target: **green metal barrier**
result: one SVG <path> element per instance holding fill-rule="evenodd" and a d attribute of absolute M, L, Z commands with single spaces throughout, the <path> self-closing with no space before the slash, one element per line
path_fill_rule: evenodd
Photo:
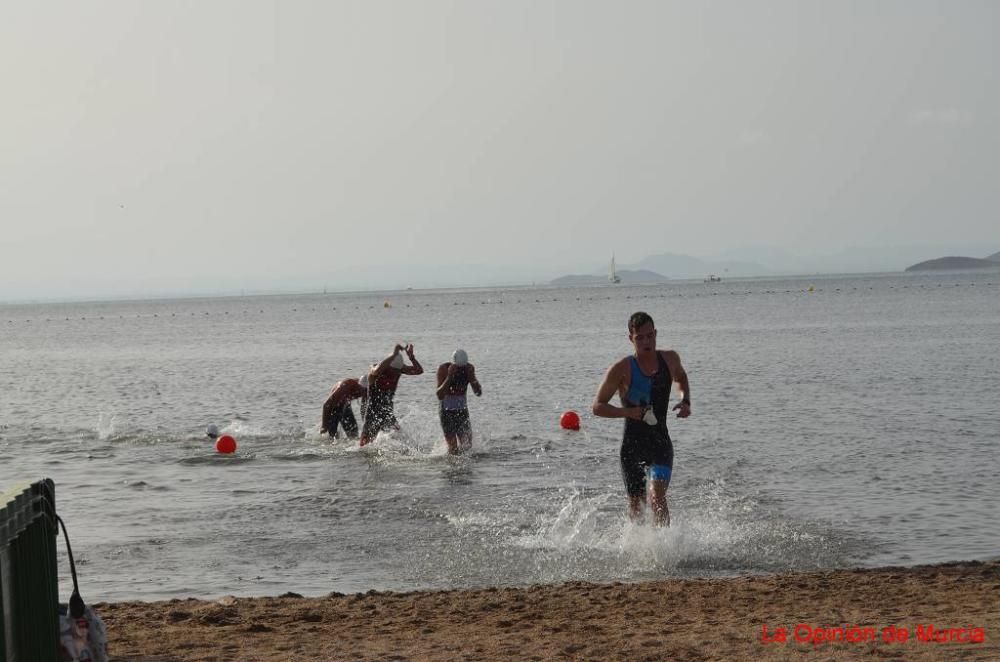
<path fill-rule="evenodd" d="M 56 660 L 59 647 L 58 618 L 58 584 L 56 566 L 56 542 L 57 528 L 55 508 L 54 483 L 48 478 L 34 483 L 22 485 L 4 494 L 0 504 L 0 627 L 0 662 L 28 662 Z"/>

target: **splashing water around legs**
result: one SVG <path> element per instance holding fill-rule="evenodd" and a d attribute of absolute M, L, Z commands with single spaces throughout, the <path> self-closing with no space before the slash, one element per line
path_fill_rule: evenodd
<path fill-rule="evenodd" d="M 644 522 L 647 504 L 652 513 L 656 526 L 670 526 L 670 517 L 666 494 L 666 484 L 662 481 L 651 481 L 646 494 L 641 496 L 628 497 L 629 519 L 636 524 L 640 524 Z"/>
<path fill-rule="evenodd" d="M 658 466 L 648 467 L 646 471 L 646 482 L 647 488 L 645 494 L 637 496 L 629 496 L 629 517 L 631 521 L 638 524 L 642 523 L 644 514 L 644 506 L 648 504 L 654 518 L 655 526 L 670 526 L 670 517 L 667 499 L 667 490 L 671 473 L 670 467 Z"/>
<path fill-rule="evenodd" d="M 654 521 L 657 526 L 670 526 L 670 516 L 667 501 L 667 481 L 655 479 L 649 481 L 649 488 L 647 492 L 650 506 L 654 516 Z"/>

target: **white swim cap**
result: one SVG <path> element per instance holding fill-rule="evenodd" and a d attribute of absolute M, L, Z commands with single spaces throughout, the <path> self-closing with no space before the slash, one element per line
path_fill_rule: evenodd
<path fill-rule="evenodd" d="M 358 381 L 360 386 L 365 389 L 368 389 L 369 378 L 367 373 L 360 377 Z"/>
<path fill-rule="evenodd" d="M 206 431 L 206 435 L 211 438 L 215 438 L 219 436 L 219 431 L 218 427 L 214 424 L 208 424 Z"/>
<path fill-rule="evenodd" d="M 457 366 L 462 367 L 468 364 L 468 357 L 466 352 L 462 349 L 458 349 L 452 354 L 452 359 L 453 363 Z"/>
<path fill-rule="evenodd" d="M 399 353 L 397 353 L 392 360 L 391 367 L 398 370 L 404 367 L 404 361 L 402 355 Z"/>

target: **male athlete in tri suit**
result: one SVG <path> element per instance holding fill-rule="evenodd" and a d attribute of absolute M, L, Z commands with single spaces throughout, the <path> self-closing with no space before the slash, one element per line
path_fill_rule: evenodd
<path fill-rule="evenodd" d="M 327 433 L 332 437 L 336 437 L 338 425 L 342 427 L 348 438 L 358 438 L 358 426 L 350 402 L 355 399 L 361 399 L 361 409 L 363 418 L 366 404 L 368 375 L 364 374 L 360 379 L 350 378 L 343 379 L 335 384 L 330 395 L 324 404 L 322 409 L 321 434 Z"/>
<path fill-rule="evenodd" d="M 646 312 L 635 312 L 628 321 L 629 338 L 636 351 L 612 365 L 606 373 L 592 406 L 593 414 L 601 417 L 626 419 L 620 453 L 622 475 L 625 483 L 631 519 L 636 520 L 641 516 L 647 488 L 647 470 L 652 493 L 651 504 L 657 525 L 669 525 L 670 520 L 666 497 L 673 466 L 673 446 L 667 430 L 668 400 L 673 382 L 678 384 L 683 398 L 673 409 L 681 419 L 691 415 L 690 386 L 678 354 L 672 350 L 657 350 L 656 345 L 656 329 L 652 319 Z M 609 403 L 616 392 L 620 396 L 621 407 Z"/>
<path fill-rule="evenodd" d="M 367 407 L 361 434 L 360 445 L 364 446 L 373 441 L 379 431 L 399 428 L 394 412 L 394 395 L 401 375 L 419 375 L 423 373 L 423 368 L 414 356 L 414 346 L 410 344 L 404 347 L 398 343 L 391 354 L 373 367 L 369 374 Z M 401 352 L 408 354 L 411 365 L 405 365 Z"/>
<path fill-rule="evenodd" d="M 437 396 L 440 402 L 440 421 L 447 445 L 449 454 L 457 454 L 471 446 L 472 433 L 467 402 L 467 390 L 470 385 L 477 398 L 482 395 L 481 386 L 476 377 L 475 368 L 468 360 L 467 354 L 462 348 L 453 352 L 452 361 L 441 364 L 437 370 Z"/>

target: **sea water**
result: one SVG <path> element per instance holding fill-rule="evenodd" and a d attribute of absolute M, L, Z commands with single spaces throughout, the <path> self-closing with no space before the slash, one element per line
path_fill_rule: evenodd
<path fill-rule="evenodd" d="M 1000 473 L 1000 273 L 980 272 L 681 282 L 638 287 L 478 289 L 0 306 L 0 487 L 44 476 L 56 481 L 57 507 L 68 525 L 84 596 L 88 600 L 412 589 L 520 585 L 575 580 L 602 582 L 930 562 L 995 557 L 1000 536 L 997 477 Z M 625 321 L 639 309 L 656 319 L 659 347 L 677 349 L 691 380 L 693 416 L 669 421 L 676 459 L 669 495 L 673 525 L 667 530 L 627 521 L 618 455 L 622 421 L 593 418 L 589 407 L 606 368 L 630 351 Z M 388 355 L 396 343 L 413 343 L 425 374 L 401 379 L 395 401 L 401 429 L 366 447 L 319 434 L 320 409 L 333 383 Z M 483 397 L 468 396 L 475 438 L 471 453 L 449 457 L 439 428 L 434 372 L 459 347 L 466 349 L 483 386 Z M 233 456 L 218 455 L 203 430 L 211 422 L 236 438 L 240 447 Z M 582 416 L 580 432 L 560 430 L 559 415 L 570 408 Z M 60 552 L 60 577 L 69 578 L 67 558 Z"/>

